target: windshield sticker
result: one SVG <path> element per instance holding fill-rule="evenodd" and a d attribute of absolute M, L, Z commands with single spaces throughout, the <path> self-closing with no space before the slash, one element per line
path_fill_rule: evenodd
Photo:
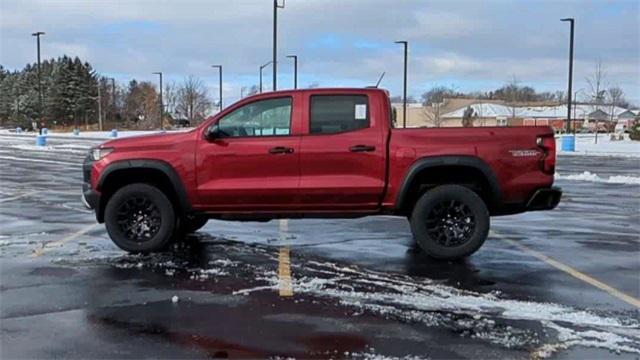
<path fill-rule="evenodd" d="M 355 107 L 355 119 L 358 120 L 362 120 L 366 119 L 367 109 L 367 105 L 365 104 L 356 104 Z"/>

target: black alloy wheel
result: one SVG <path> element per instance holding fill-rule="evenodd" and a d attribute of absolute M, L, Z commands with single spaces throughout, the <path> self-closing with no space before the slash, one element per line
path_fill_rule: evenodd
<path fill-rule="evenodd" d="M 129 240 L 139 242 L 143 242 L 148 241 L 154 237 L 159 231 L 161 223 L 161 216 L 158 207 L 147 197 L 138 196 L 127 200 L 120 205 L 117 211 L 117 221 L 122 231 Z"/>
<path fill-rule="evenodd" d="M 469 241 L 475 229 L 475 217 L 468 205 L 456 200 L 452 200 L 439 203 L 432 207 L 426 218 L 427 229 L 428 235 L 444 247 L 454 247 L 459 246 Z"/>

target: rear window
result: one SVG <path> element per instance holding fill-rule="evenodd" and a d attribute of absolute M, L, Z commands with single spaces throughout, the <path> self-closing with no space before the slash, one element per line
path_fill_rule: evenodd
<path fill-rule="evenodd" d="M 310 134 L 332 134 L 351 131 L 368 128 L 370 124 L 369 119 L 369 112 L 368 97 L 365 95 L 315 95 L 311 97 L 310 118 Z"/>

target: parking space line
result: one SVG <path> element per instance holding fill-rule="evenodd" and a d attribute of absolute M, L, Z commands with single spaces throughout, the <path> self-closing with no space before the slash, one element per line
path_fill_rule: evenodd
<path fill-rule="evenodd" d="M 62 239 L 55 241 L 42 244 L 42 246 L 33 250 L 33 254 L 31 254 L 32 257 L 36 257 L 41 256 L 50 249 L 54 246 L 59 247 L 85 234 L 95 228 L 101 224 L 96 223 L 85 227 L 78 231 Z"/>
<path fill-rule="evenodd" d="M 293 296 L 292 281 L 291 275 L 290 256 L 290 251 L 289 247 L 282 247 L 279 252 L 279 295 L 283 297 L 288 297 Z"/>
<path fill-rule="evenodd" d="M 0 203 L 11 201 L 25 197 L 26 197 L 33 194 L 37 192 L 38 191 L 32 191 L 4 199 L 0 199 Z"/>
<path fill-rule="evenodd" d="M 505 242 L 542 261 L 574 277 L 588 284 L 606 292 L 622 301 L 623 301 L 637 308 L 640 308 L 640 299 L 636 298 L 610 286 L 579 271 L 567 265 L 549 257 L 516 241 L 507 238 L 501 235 L 491 231 L 492 235 Z"/>
<path fill-rule="evenodd" d="M 290 246 L 285 246 L 280 248 L 279 253 L 279 269 L 278 273 L 279 281 L 279 295 L 283 297 L 288 297 L 293 296 L 292 280 L 291 273 L 291 267 Z M 288 241 L 288 219 L 281 219 L 279 222 L 279 233 L 280 241 L 284 242 Z"/>

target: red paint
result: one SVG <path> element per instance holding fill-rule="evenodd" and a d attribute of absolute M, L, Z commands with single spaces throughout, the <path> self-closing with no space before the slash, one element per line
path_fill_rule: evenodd
<path fill-rule="evenodd" d="M 241 100 L 192 131 L 112 140 L 102 145 L 116 149 L 104 159 L 94 163 L 91 185 L 95 188 L 103 170 L 113 162 L 134 159 L 153 159 L 166 161 L 176 170 L 184 185 L 194 210 L 221 213 L 279 212 L 311 215 L 316 212 L 357 213 L 391 212 L 397 202 L 400 189 L 411 166 L 421 159 L 443 155 L 464 155 L 476 157 L 488 164 L 497 177 L 504 202 L 512 203 L 525 202 L 537 189 L 551 187 L 554 173 L 548 171 L 555 163 L 555 144 L 545 141 L 542 147 L 536 143 L 538 137 L 553 140 L 553 130 L 547 126 L 510 127 L 390 129 L 391 116 L 388 92 L 377 89 L 310 89 L 264 93 Z M 293 100 L 291 135 L 285 136 L 227 138 L 210 141 L 205 138 L 206 130 L 230 112 L 256 100 L 291 96 Z M 309 132 L 309 114 L 310 96 L 321 94 L 368 95 L 370 128 L 335 134 L 314 135 Z M 350 148 L 357 145 L 368 145 L 376 149 L 368 152 L 351 152 Z M 271 154 L 268 149 L 281 146 L 293 149 L 291 153 Z M 388 185 L 386 181 L 387 144 L 389 148 Z M 512 150 L 522 151 L 528 156 L 513 156 Z"/>

